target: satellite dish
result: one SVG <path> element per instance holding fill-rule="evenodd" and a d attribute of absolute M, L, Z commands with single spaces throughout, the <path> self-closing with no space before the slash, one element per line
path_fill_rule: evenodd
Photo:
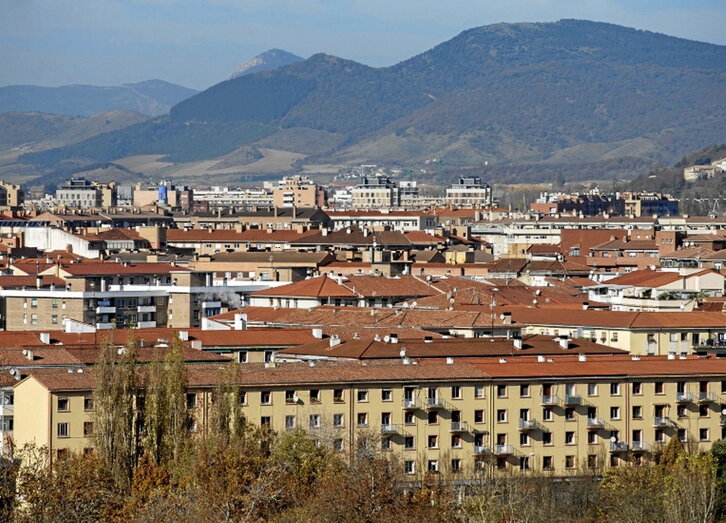
<path fill-rule="evenodd" d="M 613 435 L 610 439 L 610 440 L 612 443 L 616 443 L 617 442 L 617 438 L 614 436 Z"/>

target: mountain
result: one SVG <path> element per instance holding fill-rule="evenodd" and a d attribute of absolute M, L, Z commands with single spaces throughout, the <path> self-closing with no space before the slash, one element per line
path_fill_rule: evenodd
<path fill-rule="evenodd" d="M 231 74 L 229 79 L 234 79 L 239 77 L 264 71 L 272 70 L 304 60 L 303 58 L 296 55 L 280 49 L 271 49 L 262 53 L 247 61 L 240 66 Z"/>
<path fill-rule="evenodd" d="M 175 105 L 166 118 L 153 125 L 141 124 L 62 149 L 24 156 L 21 160 L 46 168 L 66 158 L 86 157 L 90 161 L 110 161 L 118 154 L 134 155 L 153 148 L 154 139 L 165 134 L 177 135 L 176 145 L 189 142 L 189 133 L 203 134 L 213 148 L 196 147 L 195 153 L 174 150 L 167 139 L 157 153 L 197 160 L 226 154 L 243 145 L 253 145 L 256 135 L 267 148 L 309 155 L 297 165 L 384 162 L 408 166 L 432 158 L 443 158 L 457 163 L 482 166 L 484 160 L 500 167 L 498 173 L 517 172 L 517 166 L 548 165 L 571 179 L 591 179 L 590 164 L 597 165 L 598 176 L 628 177 L 628 166 L 675 161 L 682 152 L 722 141 L 726 122 L 726 46 L 696 42 L 610 24 L 565 19 L 555 23 L 499 24 L 471 29 L 423 53 L 390 67 L 375 68 L 322 53 L 274 70 L 248 74 L 222 82 Z M 231 125 L 246 142 L 222 134 Z M 316 136 L 316 147 L 310 148 L 310 136 Z"/>
<path fill-rule="evenodd" d="M 116 110 L 132 111 L 152 116 L 166 114 L 172 106 L 197 93 L 195 90 L 160 80 L 151 80 L 143 82 L 118 86 L 110 86 L 72 85 L 56 87 L 45 87 L 22 85 L 0 87 L 0 113 L 15 112 L 38 112 L 74 116 L 90 116 L 94 114 Z"/>

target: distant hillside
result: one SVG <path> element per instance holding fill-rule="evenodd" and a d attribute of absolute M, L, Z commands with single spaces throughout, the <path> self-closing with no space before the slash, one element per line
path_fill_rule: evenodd
<path fill-rule="evenodd" d="M 195 90 L 160 80 L 152 80 L 139 83 L 107 87 L 86 85 L 72 85 L 57 87 L 44 87 L 19 85 L 0 87 L 0 113 L 15 112 L 38 112 L 74 116 L 88 116 L 98 113 L 116 110 L 126 110 L 153 116 L 167 113 L 172 106 L 197 93 Z"/>
<path fill-rule="evenodd" d="M 26 151 L 47 149 L 77 143 L 102 133 L 117 130 L 146 120 L 148 118 L 142 114 L 126 111 L 111 111 L 105 113 L 101 113 L 88 117 L 76 117 L 39 113 L 12 113 L 0 114 L 0 151 L 12 148 L 18 148 Z"/>
<path fill-rule="evenodd" d="M 262 53 L 247 61 L 240 66 L 231 74 L 229 79 L 233 79 L 247 75 L 265 71 L 272 70 L 305 60 L 301 57 L 280 49 L 272 49 Z"/>
<path fill-rule="evenodd" d="M 556 23 L 498 24 L 468 30 L 424 53 L 388 68 L 375 68 L 323 54 L 270 71 L 248 74 L 216 85 L 175 105 L 168 119 L 155 122 L 155 134 L 176 134 L 189 125 L 213 145 L 206 151 L 198 146 L 194 158 L 225 154 L 251 142 L 238 142 L 223 133 L 228 126 L 245 127 L 244 140 L 264 129 L 265 141 L 291 152 L 310 155 L 304 162 L 317 164 L 371 162 L 409 164 L 429 158 L 445 157 L 480 165 L 483 159 L 511 172 L 541 164 L 560 169 L 568 178 L 588 179 L 587 164 L 614 167 L 598 171 L 602 176 L 619 175 L 623 165 L 642 165 L 656 161 L 672 164 L 684 151 L 723 141 L 726 116 L 726 48 L 608 24 L 564 19 Z M 90 161 L 111 161 L 110 154 L 149 154 L 155 142 L 149 139 L 149 125 L 140 125 L 92 142 L 38 155 L 27 155 L 22 161 L 45 166 L 81 154 Z M 179 157 L 190 155 L 167 144 L 153 151 Z M 316 134 L 324 139 L 317 147 L 310 147 L 309 137 Z"/>

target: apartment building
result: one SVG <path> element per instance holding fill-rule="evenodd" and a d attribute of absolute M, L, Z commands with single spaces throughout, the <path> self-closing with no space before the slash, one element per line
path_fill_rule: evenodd
<path fill-rule="evenodd" d="M 477 176 L 471 176 L 469 177 L 460 177 L 457 183 L 450 185 L 446 190 L 446 203 L 450 205 L 472 207 L 480 207 L 491 206 L 492 202 L 491 197 L 491 189 L 488 185 L 481 182 L 481 178 Z"/>
<path fill-rule="evenodd" d="M 512 469 L 550 471 L 558 475 L 576 474 L 582 466 L 597 469 L 654 460 L 671 438 L 678 438 L 694 450 L 705 451 L 725 435 L 726 361 L 711 357 L 674 359 L 663 357 L 573 356 L 503 358 L 470 363 L 457 362 L 418 364 L 414 361 L 386 362 L 321 362 L 314 364 L 279 363 L 242 365 L 237 399 L 247 420 L 283 432 L 301 427 L 340 451 L 355 448 L 361 436 L 375 442 L 381 452 L 397 454 L 406 474 L 414 478 L 426 471 L 451 474 Z M 15 384 L 15 446 L 33 442 L 47 447 L 52 457 L 93 448 L 93 370 L 37 372 Z M 220 374 L 218 365 L 188 366 L 187 406 L 194 420 L 192 431 L 207 431 L 213 392 Z"/>
<path fill-rule="evenodd" d="M 13 210 L 20 209 L 25 199 L 25 194 L 20 185 L 12 184 L 4 181 L 0 181 L 0 210 Z"/>
<path fill-rule="evenodd" d="M 288 177 L 284 177 L 272 191 L 273 203 L 275 207 L 285 208 L 298 207 L 324 207 L 326 204 L 326 196 L 324 188 L 313 183 L 310 178 L 303 176 L 292 176 Z"/>
<path fill-rule="evenodd" d="M 113 182 L 106 184 L 91 181 L 84 178 L 72 178 L 57 188 L 55 196 L 57 203 L 69 207 L 84 209 L 93 209 L 108 208 L 116 205 L 116 184 Z"/>
<path fill-rule="evenodd" d="M 386 209 L 400 206 L 401 202 L 400 197 L 400 191 L 397 183 L 386 176 L 365 176 L 359 184 L 352 188 L 351 193 L 351 204 L 353 208 L 376 209 Z"/>

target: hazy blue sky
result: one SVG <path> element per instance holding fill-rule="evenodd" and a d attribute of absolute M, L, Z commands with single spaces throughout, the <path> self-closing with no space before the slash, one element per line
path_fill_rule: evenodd
<path fill-rule="evenodd" d="M 726 0 L 713 0 L 295 0 L 0 0 L 0 85 L 19 84 L 58 85 L 74 83 L 109 85 L 158 78 L 201 89 L 226 78 L 241 62 L 265 50 L 275 46 L 306 57 L 319 51 L 377 66 L 389 65 L 425 50 L 471 27 L 499 22 L 552 21 L 562 18 L 577 18 L 614 23 L 712 43 L 726 45 Z"/>

